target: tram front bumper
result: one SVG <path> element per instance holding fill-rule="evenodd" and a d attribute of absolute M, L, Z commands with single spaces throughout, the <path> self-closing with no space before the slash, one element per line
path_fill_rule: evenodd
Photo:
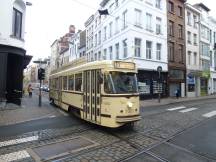
<path fill-rule="evenodd" d="M 141 120 L 141 116 L 139 115 L 131 115 L 129 116 L 117 116 L 116 118 L 116 122 L 119 123 L 131 122 Z"/>

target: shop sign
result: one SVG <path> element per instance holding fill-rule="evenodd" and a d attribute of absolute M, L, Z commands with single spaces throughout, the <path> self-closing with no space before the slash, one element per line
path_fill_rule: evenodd
<path fill-rule="evenodd" d="M 188 76 L 187 79 L 187 83 L 191 85 L 195 85 L 195 78 L 190 76 Z"/>

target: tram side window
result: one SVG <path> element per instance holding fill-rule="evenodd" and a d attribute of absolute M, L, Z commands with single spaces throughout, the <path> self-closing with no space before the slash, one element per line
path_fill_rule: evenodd
<path fill-rule="evenodd" d="M 81 91 L 82 81 L 82 73 L 78 74 L 76 74 L 75 77 L 75 91 Z"/>
<path fill-rule="evenodd" d="M 64 76 L 63 79 L 63 90 L 67 90 L 67 76 Z"/>
<path fill-rule="evenodd" d="M 72 91 L 74 90 L 74 75 L 70 75 L 72 76 L 69 76 L 68 81 L 68 89 Z"/>

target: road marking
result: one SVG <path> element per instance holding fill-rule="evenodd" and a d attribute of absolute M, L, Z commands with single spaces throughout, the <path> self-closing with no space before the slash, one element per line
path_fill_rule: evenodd
<path fill-rule="evenodd" d="M 53 115 L 51 116 L 48 117 L 50 118 L 55 118 L 57 116 Z"/>
<path fill-rule="evenodd" d="M 2 155 L 0 155 L 0 162 L 8 162 L 15 161 L 27 158 L 31 158 L 30 157 L 29 153 L 25 150 L 21 150 L 23 151 L 13 152 L 8 154 Z"/>
<path fill-rule="evenodd" d="M 187 108 L 185 106 L 181 106 L 179 107 L 178 107 L 167 109 L 169 111 L 173 111 L 183 109 Z"/>
<path fill-rule="evenodd" d="M 192 111 L 198 109 L 196 108 L 187 108 L 189 109 L 185 109 L 178 112 L 184 113 Z"/>
<path fill-rule="evenodd" d="M 14 145 L 17 144 L 24 143 L 32 141 L 35 141 L 39 139 L 39 137 L 37 136 L 33 136 L 29 137 L 17 139 L 10 140 L 6 141 L 0 142 L 0 148 L 6 146 Z"/>
<path fill-rule="evenodd" d="M 212 112 L 207 113 L 203 115 L 204 117 L 209 118 L 216 115 L 216 111 L 212 111 Z"/>

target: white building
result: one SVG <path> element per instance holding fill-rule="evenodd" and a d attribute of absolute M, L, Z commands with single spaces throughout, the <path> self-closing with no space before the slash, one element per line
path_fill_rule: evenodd
<path fill-rule="evenodd" d="M 209 17 L 209 21 L 210 33 L 210 82 L 209 80 L 210 88 L 210 94 L 215 94 L 216 92 L 216 19 L 212 18 L 214 17 Z"/>
<path fill-rule="evenodd" d="M 24 42 L 25 24 L 26 10 L 26 2 L 23 0 L 1 0 L 0 3 L 0 61 L 0 98 L 7 99 L 8 102 L 12 102 L 14 103 L 21 104 L 22 91 L 23 87 L 23 70 L 31 60 L 31 56 L 26 56 L 26 51 L 24 47 L 25 43 Z"/>
<path fill-rule="evenodd" d="M 201 16 L 200 14 L 200 19 L 199 23 L 200 27 L 200 61 L 202 73 L 201 72 L 200 85 L 201 96 L 204 96 L 210 94 L 210 90 L 211 90 L 210 86 L 209 82 L 210 84 L 210 33 L 208 17 L 209 17 L 209 13 L 210 9 L 202 3 L 198 3 L 200 4 L 196 4 L 193 6 L 199 10 L 200 10 Z"/>
<path fill-rule="evenodd" d="M 50 65 L 51 71 L 59 67 L 60 62 L 59 53 L 59 40 L 57 39 L 52 43 L 51 48 L 51 52 Z"/>
<path fill-rule="evenodd" d="M 97 11 L 86 23 L 87 55 L 89 61 L 105 59 L 112 60 L 132 60 L 136 62 L 139 71 L 138 78 L 140 86 L 140 90 L 144 97 L 153 97 L 158 95 L 153 88 L 157 83 L 158 79 L 157 67 L 161 66 L 163 70 L 162 74 L 163 82 L 163 95 L 167 95 L 166 91 L 167 71 L 168 70 L 167 63 L 167 19 L 166 0 L 103 0 L 100 5 L 101 6 L 100 10 L 108 9 L 109 15 L 104 16 L 103 14 L 101 17 Z"/>
<path fill-rule="evenodd" d="M 70 62 L 80 57 L 79 53 L 80 39 L 80 32 L 82 31 L 79 31 L 73 35 L 69 40 L 69 53 L 70 55 L 69 60 Z"/>
<path fill-rule="evenodd" d="M 185 21 L 186 31 L 185 29 L 186 39 L 186 57 L 187 77 L 187 82 L 186 86 L 187 90 L 187 97 L 191 97 L 200 96 L 200 75 L 202 68 L 201 70 L 200 61 L 200 54 L 199 49 L 200 51 L 199 43 L 200 39 L 200 27 L 199 23 L 200 19 L 200 11 L 194 7 L 189 4 L 186 4 L 185 7 L 185 14 L 186 16 Z"/>

